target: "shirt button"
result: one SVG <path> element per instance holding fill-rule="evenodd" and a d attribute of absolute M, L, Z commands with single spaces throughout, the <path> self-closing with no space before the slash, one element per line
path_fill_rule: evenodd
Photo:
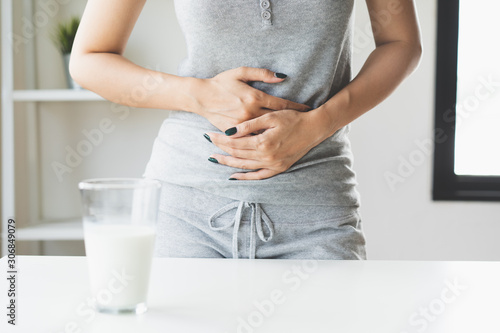
<path fill-rule="evenodd" d="M 267 11 L 263 11 L 262 14 L 262 18 L 268 20 L 271 18 L 271 14 L 270 12 L 266 10 Z"/>
<path fill-rule="evenodd" d="M 270 2 L 266 0 L 265 0 L 261 2 L 261 7 L 264 9 L 268 9 L 270 6 Z"/>

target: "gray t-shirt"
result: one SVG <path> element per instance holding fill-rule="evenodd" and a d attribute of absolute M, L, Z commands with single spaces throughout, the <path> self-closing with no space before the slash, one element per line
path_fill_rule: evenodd
<path fill-rule="evenodd" d="M 202 78 L 210 78 L 224 71 L 241 66 L 264 68 L 289 75 L 283 82 L 275 84 L 252 82 L 252 86 L 269 94 L 308 105 L 314 109 L 322 104 L 351 81 L 351 71 L 353 0 L 175 0 L 176 13 L 187 43 L 187 58 L 183 60 L 178 69 L 178 75 Z M 208 120 L 196 114 L 182 111 L 171 111 L 170 115 L 164 122 L 155 141 L 151 158 L 147 166 L 144 176 L 181 185 L 194 187 L 218 195 L 242 201 L 274 204 L 352 206 L 359 206 L 360 198 L 355 188 L 357 184 L 352 166 L 353 158 L 348 138 L 349 124 L 311 150 L 288 170 L 271 178 L 260 180 L 228 180 L 231 174 L 245 170 L 212 163 L 206 159 L 213 153 L 227 154 L 203 138 L 204 132 L 220 132 Z"/>

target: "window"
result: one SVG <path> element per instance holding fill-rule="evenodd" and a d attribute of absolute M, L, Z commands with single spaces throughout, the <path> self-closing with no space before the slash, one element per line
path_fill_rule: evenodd
<path fill-rule="evenodd" d="M 488 0 L 439 0 L 438 5 L 438 37 L 436 71 L 435 132 L 434 171 L 433 196 L 434 200 L 500 200 L 500 44 L 497 36 L 500 31 L 500 21 L 497 16 L 500 11 L 500 2 Z"/>

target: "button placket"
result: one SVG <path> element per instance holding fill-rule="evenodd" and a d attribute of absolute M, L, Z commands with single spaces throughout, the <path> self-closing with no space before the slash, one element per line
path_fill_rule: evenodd
<path fill-rule="evenodd" d="M 265 25 L 272 25 L 272 18 L 271 5 L 270 0 L 261 0 L 260 2 L 261 12 L 262 24 Z"/>

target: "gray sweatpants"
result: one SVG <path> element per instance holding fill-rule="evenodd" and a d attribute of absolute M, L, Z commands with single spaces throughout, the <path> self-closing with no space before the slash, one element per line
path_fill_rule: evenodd
<path fill-rule="evenodd" d="M 155 256 L 162 257 L 235 258 L 316 259 L 366 259 L 364 234 L 361 229 L 361 219 L 358 207 L 343 207 L 307 204 L 303 205 L 277 205 L 240 201 L 218 196 L 198 189 L 162 182 L 162 189 L 157 226 L 157 235 L 155 249 Z"/>

